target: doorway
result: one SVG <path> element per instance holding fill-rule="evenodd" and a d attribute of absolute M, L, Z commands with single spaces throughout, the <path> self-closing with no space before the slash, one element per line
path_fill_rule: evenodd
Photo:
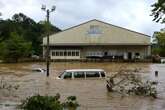
<path fill-rule="evenodd" d="M 130 52 L 128 52 L 128 59 L 131 60 L 132 58 L 132 53 Z"/>

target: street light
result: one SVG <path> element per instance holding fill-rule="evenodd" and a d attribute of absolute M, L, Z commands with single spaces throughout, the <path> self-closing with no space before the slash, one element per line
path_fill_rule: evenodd
<path fill-rule="evenodd" d="M 50 55 L 49 44 L 49 28 L 48 29 L 47 36 L 47 40 L 46 53 L 46 58 L 47 68 L 47 72 L 46 70 L 47 74 L 47 77 L 49 77 L 49 69 L 50 61 L 50 57 L 49 53 Z M 56 7 L 54 6 L 52 6 L 51 10 L 46 8 L 46 5 L 42 5 L 41 9 L 46 12 L 47 23 L 49 27 L 49 17 L 49 16 L 51 12 L 55 11 Z"/>

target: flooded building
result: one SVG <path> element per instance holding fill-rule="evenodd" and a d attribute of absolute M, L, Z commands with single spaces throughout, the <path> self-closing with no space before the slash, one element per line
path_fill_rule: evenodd
<path fill-rule="evenodd" d="M 72 27 L 50 36 L 50 55 L 51 59 L 71 59 L 76 60 L 92 58 L 115 59 L 123 59 L 127 60 L 132 59 L 144 59 L 151 55 L 151 49 L 150 36 L 137 32 L 120 27 L 107 23 L 97 20 L 93 20 L 86 22 L 76 26 Z M 43 39 L 43 53 L 45 56 L 46 49 L 47 39 L 45 36 Z"/>

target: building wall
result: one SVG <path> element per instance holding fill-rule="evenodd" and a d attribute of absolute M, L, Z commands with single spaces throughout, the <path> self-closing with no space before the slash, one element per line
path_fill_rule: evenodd
<path fill-rule="evenodd" d="M 102 57 L 106 55 L 107 56 L 123 56 L 124 59 L 128 59 L 128 54 L 130 51 L 131 55 L 131 59 L 134 59 L 137 53 L 139 53 L 140 57 L 140 59 L 144 59 L 148 56 L 150 56 L 149 49 L 149 47 L 147 46 L 80 46 L 76 47 L 64 46 L 62 47 L 51 47 L 50 52 L 51 59 L 75 59 L 73 60 L 80 59 L 84 59 L 88 56 L 98 56 Z M 62 52 L 62 55 L 59 55 L 61 52 Z M 58 55 L 56 55 L 57 53 Z"/>
<path fill-rule="evenodd" d="M 87 22 L 82 24 L 68 29 L 58 33 L 50 36 L 50 44 L 53 45 L 73 45 L 73 44 L 77 45 L 96 44 L 100 44 L 115 45 L 113 44 L 122 45 L 128 45 L 126 44 L 132 45 L 130 44 L 137 45 L 150 45 L 150 36 L 149 36 L 136 32 L 126 29 L 109 24 L 95 20 L 91 20 L 93 21 Z M 98 31 L 96 28 L 96 32 L 91 29 L 92 26 L 98 26 Z M 43 38 L 43 45 L 46 45 L 46 38 L 47 37 Z"/>
<path fill-rule="evenodd" d="M 114 56 L 117 54 L 118 56 L 123 55 L 125 59 L 129 58 L 132 59 L 134 58 L 136 54 L 140 54 L 141 58 L 141 59 L 146 58 L 146 57 L 151 55 L 150 42 L 150 36 L 140 33 L 116 26 L 100 21 L 96 20 L 93 20 L 86 22 L 76 26 L 70 28 L 56 34 L 51 35 L 50 38 L 50 43 L 51 49 L 50 54 L 52 55 L 52 51 L 53 52 L 53 56 L 52 57 L 51 55 L 51 59 L 83 59 L 87 57 L 93 56 L 97 55 L 95 56 L 101 57 L 106 55 L 104 54 L 108 54 L 108 56 Z M 44 47 L 47 43 L 46 37 L 44 37 L 43 40 L 43 45 Z M 61 56 L 57 55 L 60 53 L 61 54 L 68 54 L 68 56 L 65 55 Z M 80 53 L 78 55 L 76 52 Z M 72 53 L 73 51 L 73 55 L 72 57 Z M 77 54 L 76 56 L 75 53 Z"/>
<path fill-rule="evenodd" d="M 91 46 L 87 48 L 83 48 L 83 52 L 80 54 L 82 54 L 82 58 L 86 57 L 86 53 L 93 51 L 93 52 L 96 51 L 94 52 L 99 52 L 99 51 L 103 52 L 104 55 L 107 51 L 108 55 L 106 56 L 113 56 L 118 55 L 118 56 L 126 54 L 127 56 L 128 52 L 131 52 L 132 54 L 132 59 L 134 58 L 136 53 L 139 53 L 142 59 L 148 57 L 146 56 L 150 56 L 150 52 L 148 50 L 148 46 L 101 46 L 99 47 L 95 46 Z"/>

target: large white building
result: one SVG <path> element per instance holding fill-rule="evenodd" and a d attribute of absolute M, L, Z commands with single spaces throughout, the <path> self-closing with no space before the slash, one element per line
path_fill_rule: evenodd
<path fill-rule="evenodd" d="M 119 59 L 132 59 L 137 58 L 144 59 L 149 56 L 151 55 L 151 47 L 150 36 L 137 32 L 120 27 L 110 24 L 97 20 L 93 20 L 86 22 L 62 31 L 62 32 L 57 33 L 50 36 L 50 55 L 51 59 L 81 59 L 94 58 Z M 43 53 L 45 56 L 45 49 L 47 43 L 47 39 L 45 36 L 43 39 Z"/>

